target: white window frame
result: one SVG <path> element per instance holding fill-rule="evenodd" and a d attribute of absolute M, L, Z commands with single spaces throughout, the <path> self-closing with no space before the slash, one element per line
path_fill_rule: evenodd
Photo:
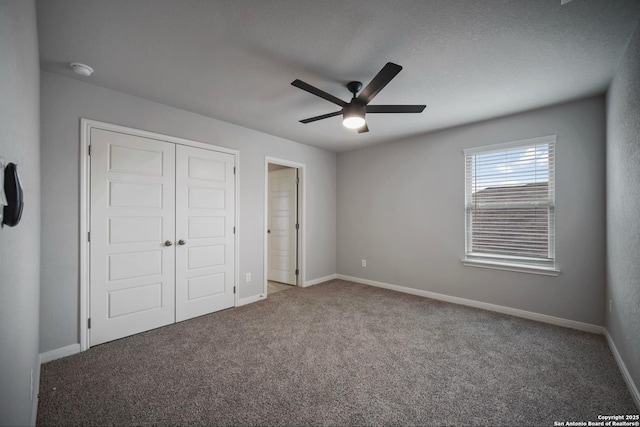
<path fill-rule="evenodd" d="M 557 267 L 557 260 L 555 250 L 555 181 L 556 134 L 542 137 L 472 148 L 463 150 L 464 157 L 465 179 L 465 255 L 462 261 L 464 265 L 469 266 L 555 276 L 559 275 L 560 271 Z M 553 189 L 548 203 L 542 206 L 549 206 L 550 212 L 549 219 L 548 240 L 549 259 L 545 260 L 509 255 L 485 253 L 475 253 L 471 251 L 472 222 L 470 214 L 473 208 L 468 203 L 472 186 L 471 182 L 473 177 L 467 166 L 467 159 L 471 156 L 533 147 L 546 144 L 553 147 L 554 156 L 550 159 L 552 163 L 549 168 L 549 184 Z"/>

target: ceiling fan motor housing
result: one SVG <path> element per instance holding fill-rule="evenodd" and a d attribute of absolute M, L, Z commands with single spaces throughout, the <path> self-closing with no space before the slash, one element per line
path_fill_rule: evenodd
<path fill-rule="evenodd" d="M 344 118 L 356 116 L 362 117 L 364 118 L 366 110 L 366 104 L 361 102 L 354 98 L 351 103 L 347 104 L 343 109 L 343 116 Z"/>

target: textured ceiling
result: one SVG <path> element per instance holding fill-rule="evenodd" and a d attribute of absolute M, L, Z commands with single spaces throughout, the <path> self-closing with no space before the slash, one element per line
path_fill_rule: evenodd
<path fill-rule="evenodd" d="M 42 69 L 292 140 L 338 152 L 531 109 L 605 92 L 640 15 L 640 0 L 574 0 L 562 6 L 559 0 L 474 0 L 414 1 L 364 0 L 320 1 L 292 0 L 172 1 L 156 0 L 42 0 L 37 3 L 40 55 Z M 338 110 L 335 105 L 289 85 L 296 77 L 348 102 L 350 95 L 343 85 L 353 79 L 367 84 L 389 60 L 405 68 L 370 104 L 428 104 L 423 114 L 371 114 L 366 117 L 371 132 L 362 135 L 343 127 L 339 116 L 306 125 L 298 120 Z M 68 68 L 68 62 L 82 62 L 96 68 L 91 78 L 78 77 Z"/>

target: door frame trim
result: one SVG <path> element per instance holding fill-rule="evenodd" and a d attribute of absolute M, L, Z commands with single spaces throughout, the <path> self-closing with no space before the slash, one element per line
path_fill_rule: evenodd
<path fill-rule="evenodd" d="M 307 173 L 306 168 L 306 164 L 279 158 L 265 156 L 264 171 L 265 176 L 264 181 L 265 185 L 264 198 L 264 211 L 263 248 L 264 257 L 263 270 L 263 295 L 267 298 L 268 280 L 268 236 L 267 238 L 268 223 L 269 173 L 268 166 L 270 163 L 297 169 L 299 181 L 298 188 L 298 199 L 299 215 L 298 220 L 300 225 L 298 237 L 298 243 L 299 275 L 296 281 L 297 286 L 304 287 L 305 285 L 306 259 L 305 255 L 306 231 L 306 179 Z"/>
<path fill-rule="evenodd" d="M 113 124 L 82 118 L 80 118 L 80 217 L 79 252 L 80 263 L 79 267 L 80 301 L 79 331 L 80 337 L 80 351 L 89 350 L 90 334 L 88 327 L 90 300 L 90 246 L 87 238 L 90 224 L 90 169 L 89 148 L 91 129 L 99 129 L 115 132 L 182 145 L 230 154 L 234 156 L 235 178 L 235 195 L 234 218 L 236 229 L 234 240 L 235 251 L 234 274 L 234 285 L 236 289 L 234 296 L 234 307 L 239 306 L 240 285 L 239 276 L 239 255 L 240 229 L 239 225 L 240 169 L 240 152 L 237 150 L 210 144 L 157 133 Z"/>

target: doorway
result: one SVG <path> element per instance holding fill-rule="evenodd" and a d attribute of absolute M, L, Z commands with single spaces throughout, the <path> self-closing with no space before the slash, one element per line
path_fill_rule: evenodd
<path fill-rule="evenodd" d="M 304 165 L 280 159 L 265 158 L 265 253 L 264 276 L 264 291 L 266 295 L 288 289 L 294 286 L 304 286 L 303 264 L 304 202 L 304 184 L 303 180 L 304 170 Z"/>

